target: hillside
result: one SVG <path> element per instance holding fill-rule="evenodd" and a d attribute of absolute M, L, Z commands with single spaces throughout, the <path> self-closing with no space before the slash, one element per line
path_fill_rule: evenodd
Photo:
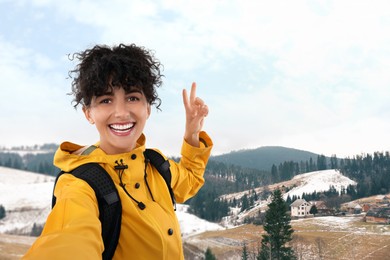
<path fill-rule="evenodd" d="M 290 161 L 299 162 L 303 161 L 305 162 L 310 160 L 310 157 L 315 163 L 319 154 L 314 153 L 306 151 L 296 149 L 277 146 L 265 146 L 260 148 L 234 151 L 229 153 L 211 157 L 210 160 L 213 160 L 230 164 L 238 165 L 243 167 L 252 168 L 260 170 L 270 171 L 273 164 L 278 165 L 286 161 Z"/>
<path fill-rule="evenodd" d="M 349 185 L 356 185 L 356 182 L 344 176 L 338 170 L 324 170 L 322 171 L 318 171 L 297 175 L 293 179 L 286 181 L 269 185 L 264 187 L 258 187 L 251 190 L 229 194 L 222 195 L 220 198 L 230 200 L 234 199 L 239 200 L 245 195 L 250 195 L 253 191 L 259 194 L 261 194 L 266 191 L 273 191 L 276 189 L 286 189 L 288 190 L 283 196 L 285 200 L 288 196 L 292 197 L 293 195 L 301 197 L 303 193 L 308 194 L 315 192 L 320 192 L 327 191 L 332 185 L 338 192 Z M 224 219 L 224 225 L 229 226 L 233 223 L 236 225 L 244 223 L 245 218 L 257 215 L 260 211 L 264 211 L 267 209 L 267 205 L 270 201 L 267 199 L 255 201 L 255 205 L 249 209 L 241 213 L 239 207 L 231 210 L 239 213 L 228 216 Z"/>
<path fill-rule="evenodd" d="M 294 230 L 294 237 L 292 245 L 300 260 L 327 259 L 331 260 L 338 259 L 371 259 L 378 260 L 389 259 L 390 251 L 390 229 L 389 225 L 362 223 L 362 216 L 352 216 L 350 217 L 321 217 L 292 220 L 291 224 Z M 184 247 L 187 254 L 186 259 L 203 259 L 205 250 L 209 247 L 215 255 L 217 259 L 232 260 L 240 260 L 244 242 L 250 254 L 256 253 L 263 233 L 262 226 L 250 225 L 242 225 L 230 229 L 206 232 L 189 237 L 185 240 Z"/>
<path fill-rule="evenodd" d="M 390 226 L 383 224 L 375 224 L 363 222 L 364 215 L 352 215 L 344 217 L 329 216 L 325 217 L 306 218 L 290 221 L 294 230 L 293 247 L 300 260 L 325 259 L 387 259 L 390 254 Z M 241 258 L 244 242 L 251 255 L 256 254 L 263 232 L 262 226 L 243 224 L 246 218 L 255 216 L 267 209 L 268 200 L 258 200 L 253 207 L 240 213 L 240 208 L 232 209 L 232 215 L 225 218 L 224 224 L 227 229 L 210 231 L 186 237 L 184 241 L 184 246 L 186 254 L 186 259 L 203 259 L 205 250 L 209 247 L 218 259 L 240 260 Z M 284 194 L 285 199 L 288 195 L 300 196 L 304 193 L 327 191 L 331 185 L 338 191 L 349 185 L 357 185 L 354 181 L 344 176 L 338 170 L 323 170 L 297 175 L 293 179 L 264 187 L 259 187 L 253 190 L 260 194 L 265 190 L 273 191 L 277 188 L 287 188 L 288 192 Z M 226 199 L 241 198 L 246 194 L 250 194 L 251 190 L 232 194 L 220 196 Z"/>
<path fill-rule="evenodd" d="M 6 234 L 26 235 L 30 234 L 34 224 L 43 225 L 50 211 L 52 192 L 54 181 L 54 177 L 30 172 L 3 167 L 0 167 L 0 205 L 4 206 L 6 210 L 6 217 L 0 220 L 0 259 L 19 259 L 20 255 L 24 253 L 35 239 L 30 237 L 20 236 L 11 236 Z M 178 217 L 182 232 L 183 237 L 204 232 L 207 230 L 219 230 L 224 228 L 216 223 L 208 222 L 191 214 L 187 213 L 187 205 L 178 204 L 176 213 Z"/>
<path fill-rule="evenodd" d="M 4 206 L 6 210 L 6 217 L 0 221 L 0 233 L 26 234 L 30 233 L 34 223 L 42 225 L 50 210 L 51 200 L 54 178 L 50 176 L 19 170 L 4 167 L 0 167 L 0 204 Z"/>
<path fill-rule="evenodd" d="M 350 257 L 358 259 L 365 255 L 370 255 L 370 259 L 381 259 L 390 253 L 390 228 L 386 225 L 380 225 L 368 224 L 361 221 L 362 215 L 352 217 L 328 217 L 293 220 L 292 225 L 295 231 L 294 245 L 304 259 L 315 259 L 318 254 L 326 254 L 331 257 L 325 257 L 321 259 L 349 259 Z M 244 242 L 252 252 L 257 248 L 262 232 L 262 226 L 242 225 L 244 219 L 266 209 L 268 200 L 258 200 L 255 206 L 243 212 L 239 212 L 239 208 L 233 208 L 230 216 L 226 217 L 222 223 L 218 224 L 208 222 L 186 212 L 187 205 L 178 205 L 177 215 L 182 229 L 186 259 L 202 259 L 205 250 L 210 247 L 218 259 L 240 259 L 243 244 Z M 52 177 L 29 172 L 0 167 L 0 201 L 7 209 L 7 217 L 0 221 L 0 233 L 7 233 L 26 234 L 31 230 L 33 223 L 44 223 L 49 210 L 53 181 Z M 332 185 L 338 190 L 355 182 L 341 175 L 337 170 L 326 170 L 297 175 L 291 180 L 267 186 L 266 189 L 271 190 L 282 187 L 289 187 L 289 193 L 296 195 L 318 191 L 325 190 Z M 0 234 L 0 259 L 18 259 L 28 248 L 34 239 Z M 224 195 L 225 198 L 240 198 L 250 190 L 238 193 Z M 261 193 L 264 187 L 257 187 L 256 191 Z M 369 238 L 371 242 L 367 244 L 363 243 Z M 353 248 L 351 253 L 349 248 Z"/>

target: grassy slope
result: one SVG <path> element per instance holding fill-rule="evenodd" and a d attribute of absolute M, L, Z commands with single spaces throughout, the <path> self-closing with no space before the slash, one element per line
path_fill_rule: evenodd
<path fill-rule="evenodd" d="M 321 222 L 319 218 L 312 218 L 303 220 L 293 221 L 292 225 L 295 231 L 292 244 L 298 256 L 298 259 L 388 259 L 390 252 L 390 226 L 371 224 L 360 222 L 361 218 L 354 218 L 346 223 L 337 221 L 337 218 L 329 218 Z M 209 246 L 218 259 L 240 259 L 244 241 L 249 251 L 256 252 L 260 242 L 261 235 L 263 231 L 261 226 L 248 225 L 244 225 L 233 229 L 218 231 L 208 232 L 185 239 L 186 259 L 198 259 Z M 191 248 L 191 254 L 188 254 L 187 248 Z"/>

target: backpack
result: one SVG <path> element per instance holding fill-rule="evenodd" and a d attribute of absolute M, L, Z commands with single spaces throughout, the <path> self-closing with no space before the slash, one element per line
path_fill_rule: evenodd
<path fill-rule="evenodd" d="M 118 243 L 120 233 L 122 209 L 121 203 L 118 192 L 112 179 L 105 169 L 97 163 L 87 163 L 78 167 L 70 172 L 61 171 L 57 176 L 54 184 L 52 200 L 52 209 L 56 203 L 56 198 L 54 195 L 54 190 L 59 177 L 63 174 L 71 174 L 87 182 L 94 190 L 98 203 L 99 213 L 99 217 L 102 227 L 102 237 L 105 249 L 102 255 L 102 259 L 112 259 Z M 164 158 L 159 152 L 151 149 L 146 149 L 144 153 L 145 157 L 158 171 L 165 181 L 169 191 L 173 205 L 176 211 L 176 204 L 173 191 L 171 185 L 171 174 L 169 161 Z"/>

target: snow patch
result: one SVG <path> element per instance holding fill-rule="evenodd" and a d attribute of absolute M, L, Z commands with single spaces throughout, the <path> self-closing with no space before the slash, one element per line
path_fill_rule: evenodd
<path fill-rule="evenodd" d="M 18 233 L 30 233 L 34 223 L 41 225 L 45 223 L 47 217 L 51 209 L 51 204 L 52 194 L 55 177 L 19 170 L 4 167 L 0 167 L 0 205 L 4 206 L 6 210 L 6 217 L 0 221 L 0 233 L 13 232 L 18 231 Z M 223 229 L 220 225 L 201 219 L 192 214 L 188 213 L 188 205 L 178 204 L 176 212 L 181 228 L 183 236 L 186 236 L 212 230 Z"/>
<path fill-rule="evenodd" d="M 204 220 L 194 215 L 187 212 L 189 207 L 188 205 L 180 204 L 178 204 L 177 207 L 176 214 L 180 223 L 181 231 L 183 237 L 187 237 L 191 235 L 198 234 L 207 231 L 218 230 L 225 229 L 221 225 Z"/>
<path fill-rule="evenodd" d="M 283 195 L 285 200 L 289 195 L 291 199 L 294 195 L 301 197 L 303 193 L 308 194 L 315 192 L 319 192 L 328 191 L 331 185 L 339 192 L 340 192 L 342 188 L 346 188 L 350 185 L 356 185 L 356 182 L 343 175 L 337 170 L 325 170 L 306 173 L 295 176 L 292 180 L 300 184 Z"/>

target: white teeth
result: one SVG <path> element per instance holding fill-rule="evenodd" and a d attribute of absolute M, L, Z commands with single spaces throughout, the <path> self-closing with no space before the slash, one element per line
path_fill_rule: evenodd
<path fill-rule="evenodd" d="M 110 125 L 110 129 L 111 128 L 115 130 L 127 130 L 133 127 L 135 125 L 132 123 L 128 123 L 130 124 L 114 124 Z"/>

